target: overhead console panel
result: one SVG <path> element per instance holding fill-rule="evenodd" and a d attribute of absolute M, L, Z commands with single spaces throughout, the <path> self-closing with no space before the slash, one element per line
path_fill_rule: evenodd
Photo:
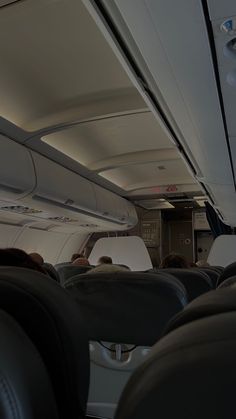
<path fill-rule="evenodd" d="M 194 0 L 180 0 L 174 4 L 172 0 L 136 0 L 134 9 L 133 3 L 125 0 L 104 0 L 100 2 L 90 1 L 89 9 L 95 20 L 100 21 L 101 30 L 105 33 L 109 26 L 106 37 L 113 31 L 113 36 L 110 41 L 114 51 L 121 49 L 128 65 L 136 76 L 141 94 L 149 98 L 150 109 L 163 121 L 187 161 L 196 180 L 202 184 L 215 207 L 225 222 L 236 226 L 236 199 L 233 167 L 227 129 L 224 122 L 224 115 L 220 98 L 221 93 L 219 84 L 217 80 L 212 41 L 209 33 L 207 9 L 203 9 L 202 2 Z M 211 14 L 213 15 L 218 3 L 222 3 L 219 12 L 222 19 L 222 9 L 231 10 L 231 5 L 236 10 L 233 1 L 219 2 L 209 1 Z"/>

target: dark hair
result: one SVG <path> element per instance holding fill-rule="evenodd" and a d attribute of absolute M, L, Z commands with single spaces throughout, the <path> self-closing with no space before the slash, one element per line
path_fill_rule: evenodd
<path fill-rule="evenodd" d="M 112 264 L 113 262 L 111 257 L 107 256 L 101 256 L 98 261 L 99 264 Z"/>
<path fill-rule="evenodd" d="M 183 256 L 176 254 L 173 253 L 168 255 L 161 261 L 160 268 L 189 268 L 190 266 L 188 262 Z"/>
<path fill-rule="evenodd" d="M 3 266 L 11 266 L 22 267 L 39 271 L 40 272 L 46 274 L 46 273 L 42 267 L 37 263 L 24 251 L 20 249 L 14 248 L 7 248 L 5 249 L 0 249 L 0 265 Z"/>
<path fill-rule="evenodd" d="M 72 262 L 78 258 L 84 257 L 83 256 L 83 255 L 79 253 L 74 253 L 71 257 L 71 262 Z"/>

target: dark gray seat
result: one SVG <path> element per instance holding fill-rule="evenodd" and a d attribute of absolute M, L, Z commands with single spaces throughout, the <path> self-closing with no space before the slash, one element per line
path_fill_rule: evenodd
<path fill-rule="evenodd" d="M 68 279 L 74 277 L 72 276 L 83 274 L 87 272 L 87 271 L 91 269 L 91 266 L 78 266 L 70 264 L 64 264 L 61 266 L 55 265 L 55 267 L 59 275 L 61 285 L 63 285 Z"/>
<path fill-rule="evenodd" d="M 202 318 L 211 316 L 217 314 L 234 311 L 236 311 L 236 285 L 233 284 L 229 287 L 221 288 L 207 293 L 201 296 L 190 303 L 184 309 L 171 319 L 167 327 L 165 332 L 167 333 L 185 324 Z"/>
<path fill-rule="evenodd" d="M 43 268 L 50 277 L 57 282 L 60 283 L 60 277 L 57 271 L 52 264 L 48 263 L 45 262 L 42 266 Z"/>
<path fill-rule="evenodd" d="M 200 270 L 199 271 L 204 273 L 207 274 L 211 281 L 213 288 L 216 288 L 217 286 L 218 278 L 219 280 L 220 272 L 217 270 L 213 269 L 210 267 L 198 267 L 200 268 L 196 268 L 196 270 Z"/>
<path fill-rule="evenodd" d="M 207 274 L 196 269 L 185 269 L 169 268 L 164 269 L 157 269 L 156 272 L 158 273 L 165 272 L 174 276 L 183 284 L 186 289 L 188 296 L 188 300 L 191 301 L 196 298 L 202 294 L 207 292 L 213 289 L 213 286 L 211 281 Z"/>
<path fill-rule="evenodd" d="M 218 290 L 220 288 L 231 287 L 235 287 L 236 285 L 236 275 L 234 276 L 233 276 L 229 278 L 228 278 L 219 284 L 221 285 L 218 286 Z"/>
<path fill-rule="evenodd" d="M 44 364 L 37 350 L 23 330 L 12 317 L 0 309 L 0 334 L 1 338 L 0 353 L 0 413 L 1 419 L 58 419 L 57 409 L 52 388 L 48 374 Z"/>
<path fill-rule="evenodd" d="M 163 328 L 172 316 L 183 308 L 187 303 L 187 297 L 186 292 L 182 284 L 177 280 L 166 273 L 152 275 L 147 273 L 133 272 L 128 272 L 101 273 L 85 274 L 76 276 L 67 281 L 64 286 L 76 301 L 88 327 L 89 340 L 119 342 L 138 345 L 153 345 L 161 335 Z"/>
<path fill-rule="evenodd" d="M 236 275 L 236 262 L 235 262 L 225 267 L 218 280 L 217 285 L 218 286 L 224 281 L 229 278 Z"/>
<path fill-rule="evenodd" d="M 127 385 L 120 400 L 115 419 L 142 419 L 156 417 L 162 419 L 206 419 L 210 418 L 221 419 L 234 417 L 235 407 L 236 363 L 236 311 L 232 311 L 203 317 L 191 322 L 185 323 L 159 341 L 153 348 L 149 357 L 136 371 L 132 376 Z M 198 300 L 205 299 L 202 295 Z M 197 299 L 192 304 L 196 305 Z"/>
<path fill-rule="evenodd" d="M 66 282 L 65 286 L 77 303 L 86 323 L 90 340 L 91 377 L 88 404 L 88 413 L 92 416 L 107 418 L 113 418 L 120 395 L 132 371 L 143 362 L 150 348 L 160 337 L 171 317 L 185 306 L 187 302 L 186 290 L 178 280 L 165 273 L 161 275 L 124 271 L 109 273 L 98 273 L 79 275 Z"/>
<path fill-rule="evenodd" d="M 0 307 L 10 314 L 20 325 L 25 331 L 39 352 L 47 369 L 53 388 L 59 412 L 59 419 L 78 419 L 83 418 L 85 414 L 89 383 L 89 355 L 88 340 L 84 328 L 84 322 L 76 304 L 72 300 L 67 292 L 56 282 L 48 279 L 45 275 L 35 271 L 22 268 L 8 267 L 0 267 Z"/>

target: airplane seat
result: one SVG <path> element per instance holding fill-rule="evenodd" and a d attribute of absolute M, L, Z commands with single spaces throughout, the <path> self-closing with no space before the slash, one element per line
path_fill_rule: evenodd
<path fill-rule="evenodd" d="M 212 265 L 206 267 L 209 269 L 214 270 L 220 274 L 223 272 L 224 268 L 225 267 L 219 266 L 210 266 Z"/>
<path fill-rule="evenodd" d="M 222 282 L 220 284 L 217 288 L 219 289 L 227 287 L 232 287 L 236 286 L 236 275 L 233 276 L 228 278 Z"/>
<path fill-rule="evenodd" d="M 232 283 L 230 287 L 222 287 L 204 294 L 194 300 L 190 303 L 180 312 L 175 315 L 170 321 L 165 330 L 165 334 L 185 324 L 202 318 L 211 316 L 222 313 L 236 311 L 236 284 Z"/>
<path fill-rule="evenodd" d="M 175 277 L 183 284 L 187 291 L 188 297 L 189 302 L 196 298 L 202 294 L 208 292 L 214 288 L 212 283 L 209 277 L 206 273 L 202 272 L 199 270 L 191 268 L 190 269 L 170 268 L 166 268 L 164 269 L 159 269 L 155 272 L 159 273 L 164 271 L 169 274 Z"/>
<path fill-rule="evenodd" d="M 115 419 L 141 419 L 155 417 L 169 419 L 190 419 L 208 418 L 221 419 L 230 418 L 235 409 L 236 363 L 235 353 L 236 349 L 236 312 L 225 312 L 196 320 L 179 327 L 164 337 L 152 348 L 151 352 L 142 366 L 137 369 L 131 377 L 120 399 Z"/>
<path fill-rule="evenodd" d="M 194 268 L 197 270 L 206 274 L 207 274 L 211 281 L 214 289 L 215 287 L 216 289 L 217 285 L 218 279 L 220 275 L 220 272 L 215 270 L 216 269 L 212 269 L 209 267 L 200 267 L 198 268 Z"/>
<path fill-rule="evenodd" d="M 60 278 L 60 281 L 61 285 L 65 285 L 63 284 L 70 278 L 77 275 L 86 273 L 86 272 L 92 268 L 92 266 L 80 266 L 72 265 L 71 263 L 63 266 L 55 266 Z"/>
<path fill-rule="evenodd" d="M 64 266 L 70 266 L 71 264 L 71 262 L 61 262 L 56 264 L 55 263 L 54 267 L 56 270 L 61 267 Z"/>
<path fill-rule="evenodd" d="M 58 415 L 56 403 L 48 373 L 39 353 L 24 331 L 11 316 L 0 309 L 0 334 L 1 338 L 0 353 L 0 410 L 2 419 L 58 419 Z"/>
<path fill-rule="evenodd" d="M 155 275 L 138 272 L 123 271 L 112 273 L 98 273 L 78 275 L 67 281 L 64 286 L 76 301 L 88 327 L 88 331 L 90 343 L 90 354 L 91 366 L 90 387 L 87 414 L 93 417 L 113 418 L 120 394 L 133 370 L 142 363 L 153 344 L 160 338 L 169 320 L 187 304 L 187 298 L 186 291 L 180 282 L 166 273 Z"/>
<path fill-rule="evenodd" d="M 223 271 L 218 279 L 217 286 L 218 286 L 224 281 L 230 277 L 236 275 L 236 262 L 234 262 L 225 267 Z"/>
<path fill-rule="evenodd" d="M 83 419 L 85 414 L 89 383 L 89 347 L 84 322 L 77 305 L 73 301 L 68 292 L 57 283 L 48 279 L 45 275 L 33 270 L 16 267 L 0 267 L 0 308 L 6 311 L 17 321 L 27 334 L 39 352 L 48 371 L 57 403 L 60 419 Z"/>
<path fill-rule="evenodd" d="M 43 268 L 52 279 L 59 283 L 60 283 L 60 279 L 59 275 L 57 271 L 52 264 L 48 263 L 45 262 L 42 266 Z"/>

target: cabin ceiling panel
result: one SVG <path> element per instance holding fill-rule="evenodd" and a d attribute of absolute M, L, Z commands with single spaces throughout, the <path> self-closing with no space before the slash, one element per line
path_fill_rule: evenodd
<path fill-rule="evenodd" d="M 127 104 L 124 108 L 146 108 L 145 104 L 132 85 L 121 65 L 81 1 L 75 0 L 62 0 L 58 1 L 42 0 L 26 0 L 22 2 L 16 2 L 12 6 L 0 9 L 0 88 L 1 92 L 0 105 L 0 112 L 1 116 L 27 131 L 34 131 L 52 125 L 79 119 L 88 115 L 89 104 L 95 103 L 94 107 L 100 108 L 102 102 L 112 103 L 113 99 Z M 108 108 L 108 104 L 105 110 L 94 109 L 94 113 L 105 112 Z"/>
<path fill-rule="evenodd" d="M 190 184 L 194 183 L 193 179 L 188 170 L 181 159 L 177 160 L 169 161 L 161 165 L 154 163 L 136 165 L 109 170 L 100 173 L 100 175 L 127 191 L 141 188 L 172 184 L 174 179 L 174 184 Z"/>
<path fill-rule="evenodd" d="M 116 156 L 143 151 L 162 149 L 173 149 L 175 148 L 154 117 L 151 112 L 138 113 L 114 117 L 80 124 L 71 128 L 48 135 L 42 138 L 43 141 L 80 163 L 89 168 L 97 170 L 97 162 L 102 161 L 104 165 L 104 160 Z"/>

